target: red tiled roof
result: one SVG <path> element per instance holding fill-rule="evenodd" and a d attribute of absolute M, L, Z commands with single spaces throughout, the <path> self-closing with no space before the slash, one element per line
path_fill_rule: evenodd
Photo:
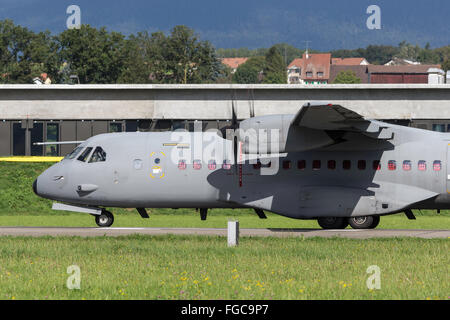
<path fill-rule="evenodd" d="M 309 54 L 307 59 L 305 54 L 303 54 L 303 67 L 301 71 L 301 78 L 306 80 L 317 79 L 327 80 L 329 77 L 331 58 L 331 53 L 322 53 L 318 54 Z M 306 72 L 312 72 L 314 77 L 306 77 Z M 323 76 L 319 78 L 317 76 L 317 72 L 322 72 Z"/>
<path fill-rule="evenodd" d="M 297 58 L 295 59 L 288 65 L 288 69 L 292 67 L 297 67 L 302 68 L 303 66 L 303 59 L 301 58 Z"/>
<path fill-rule="evenodd" d="M 367 71 L 368 67 L 367 65 L 347 65 L 349 66 L 341 65 L 331 65 L 330 70 L 330 75 L 329 82 L 332 83 L 340 72 L 343 71 L 352 71 L 356 76 L 357 77 L 361 79 L 361 84 L 369 83 L 368 79 L 368 75 Z"/>
<path fill-rule="evenodd" d="M 353 65 L 361 65 L 361 63 L 366 59 L 362 58 L 332 58 L 332 65 L 348 65 L 346 66 Z"/>
<path fill-rule="evenodd" d="M 249 59 L 247 58 L 222 58 L 221 60 L 222 64 L 226 65 L 232 69 L 235 69 L 239 67 L 239 65 L 243 64 L 244 63 Z"/>

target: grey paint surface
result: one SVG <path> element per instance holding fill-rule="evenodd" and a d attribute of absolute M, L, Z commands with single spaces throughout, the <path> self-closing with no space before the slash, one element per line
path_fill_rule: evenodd
<path fill-rule="evenodd" d="M 73 228 L 51 227 L 0 227 L 0 236 L 31 236 L 35 237 L 48 236 L 77 236 L 84 237 L 107 236 L 115 237 L 135 234 L 156 236 L 169 234 L 178 235 L 188 235 L 221 236 L 226 237 L 227 233 L 227 229 L 202 228 Z M 450 237 L 450 230 L 390 230 L 386 229 L 372 230 L 355 230 L 351 229 L 341 230 L 298 229 L 241 229 L 239 231 L 241 237 L 322 237 L 326 238 L 335 237 L 358 239 L 383 238 L 404 237 L 410 237 L 430 239 L 435 238 L 446 238 Z"/>
<path fill-rule="evenodd" d="M 0 119 L 56 119 L 60 120 L 105 119 L 230 119 L 232 104 L 235 104 L 238 119 L 247 119 L 249 115 L 252 108 L 256 116 L 295 113 L 301 105 L 309 101 L 332 101 L 353 110 L 370 119 L 450 119 L 450 85 L 328 85 L 320 86 L 298 85 L 223 85 L 53 85 L 47 86 L 25 85 L 0 85 Z"/>
<path fill-rule="evenodd" d="M 358 114 L 340 106 L 319 103 L 303 106 L 296 114 L 275 116 L 257 117 L 241 122 L 241 128 L 250 129 L 256 126 L 260 129 L 281 128 L 279 139 L 280 153 L 264 159 L 272 162 L 274 171 L 270 174 L 263 174 L 265 169 L 255 169 L 250 161 L 256 159 L 257 155 L 238 152 L 239 163 L 233 163 L 230 169 L 221 167 L 225 160 L 234 160 L 232 140 L 223 139 L 216 132 L 198 133 L 182 132 L 126 133 L 104 134 L 88 139 L 79 147 L 90 148 L 102 147 L 106 154 L 106 161 L 93 163 L 66 159 L 48 169 L 36 181 L 36 192 L 43 197 L 72 204 L 101 207 L 150 208 L 251 208 L 266 210 L 292 218 L 303 219 L 313 219 L 325 217 L 352 217 L 393 214 L 409 209 L 450 209 L 450 171 L 449 152 L 450 134 L 434 132 L 389 124 L 378 121 L 366 120 Z M 308 166 L 303 170 L 296 170 L 295 166 L 298 160 L 305 160 Z M 277 163 L 289 160 L 293 168 L 285 170 Z M 251 145 L 239 135 L 243 145 L 242 150 L 251 149 Z M 315 171 L 311 164 L 321 160 L 322 168 Z M 179 158 L 187 161 L 186 169 L 179 169 Z M 335 161 L 337 165 L 333 170 L 326 167 L 329 160 Z M 194 169 L 193 160 L 201 160 L 201 169 Z M 372 167 L 373 161 L 380 161 L 381 171 Z M 387 169 L 391 161 L 396 161 L 396 170 Z M 427 170 L 419 170 L 420 161 L 425 161 Z M 203 155 L 206 150 L 214 150 L 214 156 Z M 216 167 L 210 168 L 208 164 L 210 160 L 216 160 Z M 317 139 L 303 138 L 312 135 L 311 130 L 317 134 Z M 195 137 L 202 137 L 202 144 L 197 143 Z M 361 160 L 365 163 L 364 168 L 358 167 Z M 344 163 L 349 163 L 352 168 L 346 168 Z"/>

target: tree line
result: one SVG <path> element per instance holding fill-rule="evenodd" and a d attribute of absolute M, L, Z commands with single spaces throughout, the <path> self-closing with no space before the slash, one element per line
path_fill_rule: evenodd
<path fill-rule="evenodd" d="M 118 32 L 108 31 L 104 28 L 96 28 L 83 24 L 80 29 L 72 29 L 53 35 L 48 31 L 36 33 L 29 29 L 15 24 L 10 20 L 0 20 L 0 83 L 6 84 L 31 83 L 32 79 L 46 73 L 54 83 L 72 83 L 74 75 L 81 84 L 150 83 L 267 83 L 286 83 L 286 67 L 294 58 L 301 57 L 304 51 L 285 43 L 276 44 L 270 48 L 250 49 L 246 48 L 228 49 L 215 49 L 209 41 L 204 41 L 191 29 L 185 26 L 176 26 L 167 34 L 160 32 L 138 32 L 127 37 Z M 425 63 L 441 63 L 445 70 L 449 70 L 450 46 L 433 49 L 428 45 L 423 48 L 403 42 L 396 46 L 373 46 L 352 50 L 336 50 L 331 52 L 333 57 L 364 57 L 372 64 L 382 64 L 394 57 L 404 58 Z M 250 57 L 248 61 L 239 67 L 233 75 L 229 68 L 220 63 L 220 57 Z M 309 50 L 312 54 L 319 51 Z"/>

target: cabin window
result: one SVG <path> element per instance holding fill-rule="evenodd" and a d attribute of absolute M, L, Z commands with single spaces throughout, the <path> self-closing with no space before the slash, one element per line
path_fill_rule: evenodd
<path fill-rule="evenodd" d="M 257 163 L 253 164 L 253 167 L 256 171 L 257 170 L 261 168 L 261 163 L 258 159 Z"/>
<path fill-rule="evenodd" d="M 91 152 L 93 148 L 91 147 L 89 147 L 85 149 L 77 159 L 78 160 L 83 162 L 87 162 L 86 161 Z"/>
<path fill-rule="evenodd" d="M 291 161 L 287 160 L 284 160 L 282 164 L 283 169 L 285 169 L 286 170 L 291 168 Z"/>
<path fill-rule="evenodd" d="M 203 167 L 202 166 L 201 160 L 194 160 L 193 163 L 193 167 L 195 170 L 199 170 Z"/>
<path fill-rule="evenodd" d="M 392 171 L 396 170 L 396 161 L 394 160 L 389 160 L 388 163 L 388 170 Z"/>
<path fill-rule="evenodd" d="M 418 163 L 418 170 L 421 171 L 426 171 L 426 161 L 424 160 L 420 160 Z"/>
<path fill-rule="evenodd" d="M 379 160 L 374 160 L 373 163 L 373 170 L 379 171 L 380 169 L 381 171 L 381 164 Z"/>
<path fill-rule="evenodd" d="M 222 165 L 222 169 L 226 170 L 230 170 L 231 168 L 231 164 L 230 160 L 224 160 L 223 164 Z"/>
<path fill-rule="evenodd" d="M 300 160 L 297 162 L 297 166 L 299 170 L 304 170 L 306 167 L 306 161 L 304 160 Z"/>
<path fill-rule="evenodd" d="M 186 161 L 187 160 L 179 160 L 178 164 L 178 168 L 181 170 L 185 170 L 187 166 Z"/>
<path fill-rule="evenodd" d="M 412 166 L 411 163 L 411 161 L 409 160 L 405 160 L 404 159 L 403 164 L 402 166 L 404 171 L 410 171 Z"/>
<path fill-rule="evenodd" d="M 436 159 L 433 163 L 433 170 L 436 171 L 440 171 L 441 169 L 441 161 L 437 160 Z"/>
<path fill-rule="evenodd" d="M 208 165 L 208 169 L 211 170 L 215 170 L 216 168 L 216 161 L 214 160 L 209 160 Z"/>
<path fill-rule="evenodd" d="M 349 160 L 344 160 L 343 163 L 343 169 L 346 170 L 350 170 L 351 168 L 351 161 Z"/>
<path fill-rule="evenodd" d="M 328 160 L 327 166 L 329 168 L 327 169 L 334 170 L 336 169 L 336 161 L 334 160 Z"/>
<path fill-rule="evenodd" d="M 358 163 L 358 169 L 361 170 L 365 170 L 366 168 L 366 161 L 364 160 L 359 160 Z"/>
<path fill-rule="evenodd" d="M 96 147 L 96 148 L 93 153 L 89 161 L 89 163 L 104 162 L 106 161 L 106 155 L 107 155 L 105 151 L 100 147 Z"/>
<path fill-rule="evenodd" d="M 321 160 L 314 160 L 313 163 L 313 170 L 320 170 L 321 166 Z"/>

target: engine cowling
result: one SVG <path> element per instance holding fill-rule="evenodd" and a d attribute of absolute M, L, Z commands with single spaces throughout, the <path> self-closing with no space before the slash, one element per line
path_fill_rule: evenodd
<path fill-rule="evenodd" d="M 237 133 L 238 140 L 243 143 L 243 152 L 253 154 L 278 153 L 296 152 L 310 150 L 326 146 L 335 142 L 325 131 L 290 125 L 294 115 L 269 115 L 256 117 L 244 120 L 240 123 L 240 127 Z"/>

